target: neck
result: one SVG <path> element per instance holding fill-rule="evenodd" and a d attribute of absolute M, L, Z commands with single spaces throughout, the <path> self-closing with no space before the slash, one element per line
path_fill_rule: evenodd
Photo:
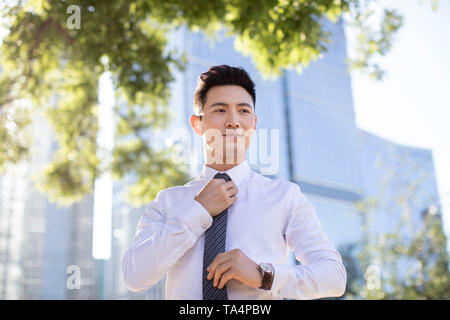
<path fill-rule="evenodd" d="M 234 157 L 234 159 L 227 159 L 224 157 L 221 161 L 217 161 L 217 159 L 213 157 L 206 157 L 205 161 L 205 165 L 219 171 L 226 171 L 238 165 L 246 160 L 246 155 L 245 153 L 238 157 Z"/>
<path fill-rule="evenodd" d="M 217 163 L 210 164 L 206 163 L 205 165 L 214 169 L 218 171 L 226 171 L 238 165 L 240 163 L 224 164 L 215 164 Z"/>
<path fill-rule="evenodd" d="M 221 153 L 216 155 L 217 150 L 211 152 L 206 152 L 205 157 L 205 165 L 218 171 L 226 171 L 238 165 L 246 160 L 246 151 L 235 151 L 233 157 L 228 160 L 226 156 L 226 152 Z M 222 161 L 218 161 L 219 158 Z"/>

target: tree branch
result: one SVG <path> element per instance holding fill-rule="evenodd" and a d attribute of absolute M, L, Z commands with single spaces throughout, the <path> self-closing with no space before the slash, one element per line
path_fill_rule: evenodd
<path fill-rule="evenodd" d="M 50 18 L 47 20 L 42 24 L 40 26 L 37 32 L 36 38 L 31 48 L 29 49 L 28 56 L 29 61 L 31 61 L 32 60 L 34 56 L 34 52 L 40 43 L 45 31 L 50 25 L 53 21 L 53 20 L 54 19 Z"/>

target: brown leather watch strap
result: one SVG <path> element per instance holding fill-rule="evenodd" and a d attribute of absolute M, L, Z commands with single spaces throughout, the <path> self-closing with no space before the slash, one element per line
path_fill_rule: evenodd
<path fill-rule="evenodd" d="M 260 289 L 266 290 L 270 290 L 272 286 L 275 273 L 274 267 L 270 264 L 266 263 L 265 265 L 269 266 L 271 270 L 268 272 L 264 271 L 261 267 L 261 265 L 258 265 L 258 271 L 263 275 L 262 282 Z"/>

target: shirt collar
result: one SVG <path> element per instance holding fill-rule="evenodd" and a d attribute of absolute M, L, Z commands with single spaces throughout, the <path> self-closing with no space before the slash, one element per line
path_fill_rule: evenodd
<path fill-rule="evenodd" d="M 201 179 L 205 179 L 207 181 L 211 180 L 218 172 L 227 173 L 235 184 L 238 185 L 241 183 L 246 176 L 251 170 L 247 160 L 244 160 L 244 161 L 230 169 L 225 171 L 219 171 L 206 165 L 207 164 L 203 164 L 203 168 L 200 177 Z"/>

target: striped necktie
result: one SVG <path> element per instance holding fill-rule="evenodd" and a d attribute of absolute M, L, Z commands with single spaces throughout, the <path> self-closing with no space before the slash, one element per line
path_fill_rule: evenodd
<path fill-rule="evenodd" d="M 208 272 L 206 269 L 213 261 L 219 253 L 225 252 L 226 234 L 227 221 L 228 209 L 225 210 L 213 218 L 212 226 L 206 231 L 205 236 L 203 263 L 203 300 L 228 300 L 226 285 L 221 289 L 213 286 L 214 279 L 210 280 L 207 279 Z M 214 177 L 214 179 L 223 179 L 228 182 L 232 179 L 225 173 L 217 173 Z"/>

